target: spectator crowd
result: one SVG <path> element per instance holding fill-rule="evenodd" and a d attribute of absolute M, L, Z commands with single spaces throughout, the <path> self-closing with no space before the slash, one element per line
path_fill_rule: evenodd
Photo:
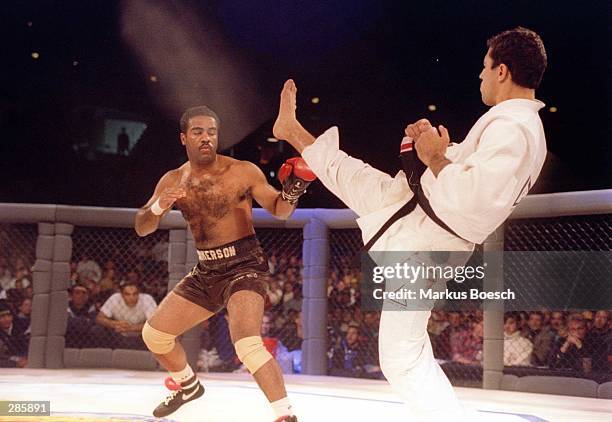
<path fill-rule="evenodd" d="M 143 324 L 166 294 L 167 282 L 167 243 L 161 241 L 147 247 L 136 244 L 126 250 L 110 249 L 103 252 L 75 250 L 75 258 L 70 264 L 70 280 L 66 347 L 98 347 L 146 349 L 139 333 Z M 595 372 L 609 373 L 612 361 L 611 313 L 604 310 L 575 313 L 542 309 L 538 311 L 506 313 L 504 317 L 504 365 L 508 367 L 527 367 L 566 371 L 584 374 Z M 328 370 L 331 375 L 370 378 L 383 378 L 378 362 L 378 338 L 379 312 L 363 310 L 361 306 L 360 271 L 353 264 L 349 253 L 334 256 L 329 270 L 327 291 L 328 299 L 327 329 L 328 337 Z M 301 373 L 303 263 L 301 257 L 287 249 L 274 249 L 269 252 L 270 280 L 261 335 L 268 350 L 277 358 L 284 373 Z M 0 366 L 26 366 L 32 307 L 32 259 L 25 255 L 12 255 L 0 249 Z M 464 310 L 433 310 L 427 326 L 435 356 L 440 362 L 478 367 L 483 363 L 483 314 L 478 308 Z M 226 313 L 221 313 L 203 323 L 198 369 L 202 371 L 243 371 L 231 344 Z"/>

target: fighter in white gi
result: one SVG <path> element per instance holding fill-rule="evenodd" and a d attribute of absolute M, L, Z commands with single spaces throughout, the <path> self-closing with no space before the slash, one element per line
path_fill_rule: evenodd
<path fill-rule="evenodd" d="M 535 99 L 535 90 L 539 85 L 548 61 L 541 38 L 534 32 L 521 27 L 498 34 L 487 41 L 488 48 L 480 75 L 482 100 L 491 109 L 477 121 L 463 142 L 451 145 L 448 131 L 441 125 L 437 131 L 425 118 L 406 128 L 406 135 L 414 138 L 418 157 L 428 167 L 420 179 L 423 192 L 435 214 L 454 234 L 438 225 L 418 206 L 411 212 L 394 223 L 373 245 L 372 251 L 470 251 L 503 223 L 536 180 L 544 163 L 546 152 L 544 131 L 538 112 L 545 104 Z M 402 170 L 394 178 L 339 150 L 339 129 L 333 126 L 316 139 L 296 120 L 296 86 L 292 80 L 287 80 L 281 93 L 279 116 L 274 126 L 274 137 L 286 140 L 296 148 L 324 185 L 360 216 L 358 222 L 364 242 L 368 241 L 390 217 L 414 196 Z M 391 385 L 407 404 L 410 415 L 405 420 L 462 420 L 464 412 L 447 378 L 435 360 L 426 329 L 430 311 L 383 311 L 380 324 L 379 351 L 382 370 Z"/>

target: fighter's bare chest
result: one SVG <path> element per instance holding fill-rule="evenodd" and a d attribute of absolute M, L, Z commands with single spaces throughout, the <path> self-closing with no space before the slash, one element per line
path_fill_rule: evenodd
<path fill-rule="evenodd" d="M 186 196 L 178 201 L 176 205 L 188 218 L 197 215 L 203 214 L 209 217 L 217 218 L 221 218 L 243 202 L 250 199 L 250 189 L 248 185 L 236 178 L 218 177 L 186 177 L 181 182 L 186 191 Z"/>

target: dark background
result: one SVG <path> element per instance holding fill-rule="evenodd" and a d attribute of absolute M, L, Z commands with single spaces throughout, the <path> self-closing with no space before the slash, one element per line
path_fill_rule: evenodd
<path fill-rule="evenodd" d="M 449 128 L 452 139 L 459 142 L 486 108 L 480 101 L 479 78 L 488 36 L 522 24 L 542 35 L 548 54 L 548 68 L 537 95 L 548 106 L 540 112 L 546 131 L 549 155 L 543 174 L 531 193 L 611 188 L 609 108 L 611 70 L 608 49 L 610 34 L 609 1 L 526 1 L 433 1 L 423 2 L 362 0 L 270 1 L 78 1 L 3 1 L 1 7 L 2 67 L 0 89 L 0 202 L 48 203 L 137 207 L 146 202 L 160 176 L 186 159 L 178 138 L 178 120 L 184 106 L 207 104 L 218 111 L 222 122 L 220 139 L 234 148 L 225 152 L 259 164 L 269 176 L 294 151 L 287 145 L 268 143 L 280 89 L 286 77 L 295 79 L 298 86 L 298 116 L 316 136 L 333 124 L 341 128 L 341 146 L 348 152 L 393 175 L 398 169 L 397 151 L 406 124 L 423 117 Z M 74 146 L 88 141 L 95 129 L 95 114 L 105 109 L 119 116 L 135 116 L 148 126 L 129 156 L 84 153 Z M 301 203 L 305 207 L 342 207 L 341 203 L 316 182 Z M 147 62 L 148 40 L 172 40 L 177 30 L 197 48 L 187 51 L 179 41 Z M 234 105 L 221 104 L 224 96 L 243 107 L 250 118 L 232 122 Z M 216 77 L 224 77 L 221 96 L 209 94 Z M 164 15 L 163 25 L 151 24 L 150 11 Z M 242 75 L 248 75 L 250 91 L 243 90 Z M 233 76 L 234 63 L 240 63 L 241 72 Z M 218 56 L 225 50 L 231 61 Z M 134 43 L 134 28 L 141 32 Z M 434 112 L 428 110 L 429 103 L 437 106 Z M 313 97 L 321 98 L 318 104 L 311 103 Z"/>

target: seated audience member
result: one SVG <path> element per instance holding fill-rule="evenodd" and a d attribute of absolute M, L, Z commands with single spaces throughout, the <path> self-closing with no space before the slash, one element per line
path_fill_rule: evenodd
<path fill-rule="evenodd" d="M 589 373 L 593 370 L 594 345 L 591 340 L 587 338 L 587 329 L 585 319 L 579 314 L 575 314 L 569 317 L 568 328 L 568 336 L 565 338 L 559 338 L 553 349 L 550 360 L 550 364 L 551 368 L 560 369 L 569 369 L 580 372 Z"/>
<path fill-rule="evenodd" d="M 517 316 L 512 313 L 506 313 L 504 320 L 504 366 L 530 366 L 533 349 L 533 345 L 530 340 L 522 336 L 520 331 L 518 329 Z"/>
<path fill-rule="evenodd" d="M 147 350 L 141 336 L 141 331 L 147 319 L 152 316 L 157 306 L 153 298 L 149 295 L 144 293 L 140 293 L 139 286 L 131 283 L 122 284 L 120 293 L 115 293 L 104 303 L 99 312 L 96 319 L 97 324 L 112 332 L 113 344 L 115 348 L 133 348 Z"/>
<path fill-rule="evenodd" d="M 0 255 L 0 290 L 7 290 L 10 288 L 9 286 L 13 279 L 12 273 L 9 268 L 8 260 L 4 257 Z"/>
<path fill-rule="evenodd" d="M 99 282 L 102 276 L 102 272 L 100 267 L 97 262 L 91 259 L 87 254 L 83 254 L 80 260 L 76 266 L 76 272 L 78 275 L 78 280 L 82 282 L 88 279 L 95 282 Z"/>
<path fill-rule="evenodd" d="M 24 368 L 27 364 L 28 339 L 24 332 L 13 323 L 13 315 L 7 302 L 0 299 L 0 367 L 17 367 Z"/>
<path fill-rule="evenodd" d="M 457 335 L 457 334 L 462 328 L 462 323 L 461 314 L 456 311 L 448 311 L 447 316 L 449 325 L 438 335 L 434 349 L 436 352 L 435 356 L 437 359 L 450 360 L 452 359 L 451 338 Z"/>
<path fill-rule="evenodd" d="M 68 317 L 66 335 L 66 347 L 73 348 L 104 346 L 104 339 L 95 337 L 90 331 L 95 324 L 96 312 L 95 307 L 91 304 L 89 290 L 84 283 L 76 283 L 69 291 L 70 296 L 68 303 Z"/>
<path fill-rule="evenodd" d="M 363 323 L 361 327 L 361 333 L 363 337 L 362 344 L 366 353 L 370 356 L 375 363 L 379 361 L 378 349 L 379 335 L 379 313 L 372 311 L 368 311 L 364 313 Z"/>
<path fill-rule="evenodd" d="M 609 370 L 608 365 L 608 354 L 610 337 L 609 320 L 609 311 L 601 310 L 595 313 L 592 326 L 587 335 L 588 341 L 594 345 L 593 370 L 599 372 L 606 372 Z"/>
<path fill-rule="evenodd" d="M 360 377 L 365 374 L 366 356 L 359 342 L 359 327 L 352 325 L 349 326 L 345 336 L 341 341 L 339 345 L 331 350 L 331 363 L 330 374 L 336 376 Z"/>
<path fill-rule="evenodd" d="M 283 290 L 281 288 L 278 280 L 273 277 L 268 285 L 267 292 L 267 299 L 268 297 L 267 303 L 268 307 L 274 307 L 280 303 L 283 294 Z"/>
<path fill-rule="evenodd" d="M 32 299 L 24 296 L 20 301 L 17 308 L 17 314 L 14 320 L 15 325 L 22 327 L 22 332 L 29 332 L 30 325 L 31 321 L 32 303 Z"/>
<path fill-rule="evenodd" d="M 115 270 L 114 268 L 110 268 L 104 270 L 103 276 L 98 284 L 101 292 L 114 289 L 115 284 L 117 281 Z"/>
<path fill-rule="evenodd" d="M 483 321 L 479 321 L 472 324 L 472 328 L 471 329 L 467 327 L 457 332 L 451 339 L 452 361 L 465 364 L 482 364 L 483 332 Z"/>
<path fill-rule="evenodd" d="M 231 372 L 239 368 L 241 364 L 236 355 L 235 349 L 231 341 L 231 337 L 229 331 L 229 323 L 226 309 L 209 318 L 210 346 L 216 350 L 221 363 L 220 365 L 209 370 L 216 372 Z"/>
<path fill-rule="evenodd" d="M 544 317 L 542 313 L 538 311 L 531 311 L 527 321 L 527 325 L 522 332 L 523 337 L 527 338 L 533 344 L 533 352 L 530 359 L 533 366 L 547 366 L 552 342 L 553 335 L 548 328 L 543 325 Z"/>
<path fill-rule="evenodd" d="M 553 346 L 557 342 L 559 338 L 563 337 L 567 337 L 566 316 L 564 312 L 560 311 L 552 311 L 550 319 L 550 329 L 553 338 L 552 341 Z"/>
<path fill-rule="evenodd" d="M 282 306 L 283 312 L 287 312 L 290 310 L 300 311 L 302 307 L 302 290 L 300 285 L 293 285 L 293 292 L 291 298 L 283 302 Z M 285 295 L 284 298 L 288 298 Z"/>
<path fill-rule="evenodd" d="M 301 370 L 301 349 L 295 349 L 290 352 L 278 336 L 273 324 L 274 316 L 272 312 L 266 312 L 264 315 L 262 320 L 261 335 L 264 345 L 270 354 L 277 360 L 282 372 L 286 374 L 299 373 Z M 245 372 L 247 371 L 246 367 L 243 365 L 236 372 Z"/>

